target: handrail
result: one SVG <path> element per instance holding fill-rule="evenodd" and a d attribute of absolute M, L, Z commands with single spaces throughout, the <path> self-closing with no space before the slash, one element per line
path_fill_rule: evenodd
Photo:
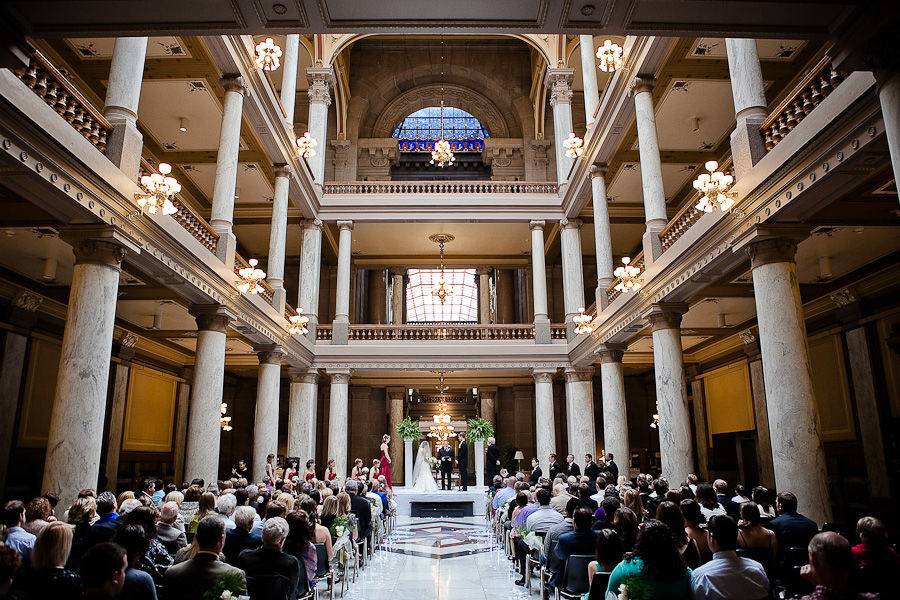
<path fill-rule="evenodd" d="M 175 220 L 196 239 L 210 251 L 215 253 L 218 242 L 219 235 L 204 218 L 198 214 L 186 203 L 173 196 L 172 201 L 178 211 L 172 215 Z"/>
<path fill-rule="evenodd" d="M 622 292 L 615 289 L 615 285 L 619 282 L 615 281 L 609 285 L 606 292 L 609 302 L 613 302 Z M 644 264 L 644 254 L 642 250 L 631 262 L 631 265 L 639 269 L 643 270 Z"/>
<path fill-rule="evenodd" d="M 515 194 L 557 194 L 560 186 L 554 182 L 497 181 L 352 181 L 350 182 L 326 182 L 324 189 L 325 194 L 428 194 L 442 193 L 467 194 L 502 193 Z"/>
<path fill-rule="evenodd" d="M 349 340 L 354 341 L 480 341 L 503 340 L 534 340 L 534 327 L 531 323 L 517 324 L 474 325 L 470 324 L 461 325 L 446 322 L 426 325 L 420 324 L 384 325 L 352 324 L 349 329 Z M 332 337 L 332 326 L 328 324 L 316 326 L 316 341 L 330 341 Z M 566 340 L 566 324 L 551 324 L 551 340 Z"/>
<path fill-rule="evenodd" d="M 663 252 L 673 245 L 688 229 L 702 217 L 704 213 L 696 208 L 694 201 L 690 201 L 675 215 L 659 233 L 660 240 Z"/>

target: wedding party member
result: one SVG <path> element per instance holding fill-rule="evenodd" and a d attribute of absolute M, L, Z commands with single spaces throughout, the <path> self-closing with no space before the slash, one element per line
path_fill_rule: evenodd
<path fill-rule="evenodd" d="M 572 477 L 572 476 L 577 477 L 581 476 L 581 471 L 579 465 L 574 462 L 574 455 L 568 454 L 566 458 L 566 475 Z"/>
<path fill-rule="evenodd" d="M 232 468 L 232 473 L 236 478 L 241 479 L 247 479 L 249 482 L 250 476 L 250 471 L 245 460 L 244 459 L 240 459 L 235 467 Z"/>
<path fill-rule="evenodd" d="M 557 456 L 555 453 L 551 453 L 548 458 L 548 469 L 549 477 L 551 481 L 555 480 L 557 475 L 561 473 L 562 471 L 557 460 Z"/>
<path fill-rule="evenodd" d="M 306 468 L 303 479 L 308 482 L 316 478 L 315 467 L 315 462 L 312 458 L 306 461 Z"/>
<path fill-rule="evenodd" d="M 287 462 L 287 467 L 284 473 L 284 478 L 283 476 L 285 482 L 292 482 L 294 478 L 299 474 L 298 468 L 298 464 L 296 459 L 289 459 Z"/>
<path fill-rule="evenodd" d="M 334 458 L 327 461 L 327 466 L 324 475 L 324 481 L 329 482 L 334 481 L 337 477 L 337 475 Z"/>
<path fill-rule="evenodd" d="M 365 475 L 357 479 L 360 481 L 377 481 L 381 474 L 380 469 L 381 463 L 380 459 L 373 459 L 367 478 Z"/>
<path fill-rule="evenodd" d="M 209 514 L 199 521 L 194 539 L 198 546 L 198 552 L 193 558 L 167 568 L 164 579 L 165 594 L 169 600 L 195 600 L 213 589 L 219 579 L 224 576 L 237 577 L 241 583 L 239 592 L 246 595 L 246 579 L 243 571 L 219 560 L 219 554 L 223 549 L 225 541 L 225 524 L 223 519 L 217 515 Z"/>
<path fill-rule="evenodd" d="M 452 470 L 454 458 L 454 452 L 447 441 L 445 441 L 443 446 L 438 452 L 437 456 L 440 463 L 441 481 L 441 490 L 450 490 L 452 482 Z"/>
<path fill-rule="evenodd" d="M 273 486 L 277 477 L 275 467 L 275 455 L 270 453 L 266 459 L 265 472 L 265 476 L 272 482 Z"/>
<path fill-rule="evenodd" d="M 529 485 L 536 485 L 543 474 L 539 464 L 539 460 L 536 458 L 532 458 L 532 471 L 529 477 Z"/>
<path fill-rule="evenodd" d="M 485 477 L 487 481 L 493 481 L 494 477 L 498 474 L 498 469 L 500 465 L 499 454 L 499 449 L 497 448 L 495 439 L 491 437 L 487 439 L 487 444 L 485 462 Z"/>
<path fill-rule="evenodd" d="M 468 473 L 468 445 L 464 436 L 465 435 L 460 434 L 457 458 L 461 491 L 467 491 Z"/>
<path fill-rule="evenodd" d="M 385 434 L 382 439 L 382 443 L 380 447 L 381 452 L 379 469 L 380 475 L 384 476 L 389 487 L 392 487 L 391 468 L 391 462 L 389 445 L 390 441 L 390 435 Z"/>
<path fill-rule="evenodd" d="M 599 467 L 594 460 L 592 454 L 585 454 L 585 460 L 584 475 L 589 478 L 591 485 L 594 485 L 595 480 L 599 477 L 601 471 Z"/>
<path fill-rule="evenodd" d="M 356 458 L 354 461 L 354 465 L 351 469 L 350 477 L 353 479 L 359 479 L 364 478 L 365 474 L 364 473 L 363 460 L 360 458 Z"/>
<path fill-rule="evenodd" d="M 615 462 L 613 453 L 607 453 L 606 458 L 604 470 L 612 474 L 614 480 L 617 480 L 619 475 L 619 467 Z"/>

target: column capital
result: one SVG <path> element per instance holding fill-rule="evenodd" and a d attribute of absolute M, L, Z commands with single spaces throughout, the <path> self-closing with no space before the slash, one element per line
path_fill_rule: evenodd
<path fill-rule="evenodd" d="M 194 316 L 197 323 L 198 331 L 212 331 L 224 333 L 227 327 L 233 318 L 233 316 L 224 306 L 213 304 L 208 305 L 192 305 L 189 309 L 189 313 Z"/>
<path fill-rule="evenodd" d="M 757 327 L 752 327 L 738 333 L 740 339 L 742 343 L 744 353 L 751 359 L 755 359 L 759 357 L 761 352 L 758 329 Z"/>
<path fill-rule="evenodd" d="M 647 75 L 643 76 L 639 75 L 633 79 L 630 90 L 632 97 L 643 92 L 652 92 L 656 83 L 655 77 Z"/>
<path fill-rule="evenodd" d="M 127 234 L 114 227 L 105 225 L 97 226 L 77 226 L 62 230 L 60 236 L 64 241 L 72 246 L 76 264 L 92 263 L 119 269 L 128 249 L 139 254 L 140 248 L 136 240 Z"/>
<path fill-rule="evenodd" d="M 552 107 L 558 104 L 570 104 L 573 93 L 572 90 L 572 83 L 574 79 L 574 69 L 562 68 L 547 68 L 547 75 L 546 84 L 550 92 L 550 103 Z"/>
<path fill-rule="evenodd" d="M 532 375 L 534 380 L 536 384 L 541 383 L 552 384 L 552 381 L 555 374 L 555 370 L 544 370 L 532 369 Z"/>
<path fill-rule="evenodd" d="M 406 267 L 390 267 L 389 270 L 393 277 L 403 277 L 406 272 Z"/>
<path fill-rule="evenodd" d="M 498 386 L 478 386 L 479 395 L 483 400 L 485 396 L 492 398 L 495 398 L 498 391 Z"/>
<path fill-rule="evenodd" d="M 339 230 L 344 231 L 342 230 L 346 230 L 353 231 L 354 222 L 351 220 L 340 220 L 336 222 L 336 224 Z"/>
<path fill-rule="evenodd" d="M 330 88 L 334 85 L 335 81 L 334 70 L 330 67 L 312 67 L 307 69 L 307 79 L 309 84 L 308 95 L 311 103 L 320 103 L 330 107 L 331 101 Z"/>
<path fill-rule="evenodd" d="M 226 92 L 237 92 L 244 96 L 248 93 L 242 77 L 235 75 L 227 75 L 220 78 L 220 82 Z"/>
<path fill-rule="evenodd" d="M 739 235 L 732 244 L 732 251 L 737 252 L 743 249 L 750 256 L 752 268 L 772 263 L 787 262 L 794 262 L 797 244 L 808 236 L 809 230 L 808 226 L 784 225 L 758 225 L 751 228 Z"/>
<path fill-rule="evenodd" d="M 573 229 L 580 230 L 583 224 L 583 222 L 579 219 L 572 219 L 564 218 L 559 221 L 560 226 L 564 229 Z"/>
<path fill-rule="evenodd" d="M 389 400 L 396 399 L 405 400 L 407 393 L 406 388 L 393 386 L 395 387 L 386 387 L 386 393 Z"/>
<path fill-rule="evenodd" d="M 323 226 L 323 221 L 317 218 L 312 219 L 304 219 L 302 222 L 302 229 L 316 229 L 321 230 Z"/>
<path fill-rule="evenodd" d="M 273 164 L 273 170 L 276 178 L 279 177 L 290 177 L 292 170 L 290 166 L 286 164 L 282 163 Z"/>
<path fill-rule="evenodd" d="M 477 273 L 479 276 L 484 275 L 490 275 L 492 270 L 492 267 L 488 266 L 479 266 L 481 267 L 477 267 Z"/>
<path fill-rule="evenodd" d="M 351 369 L 339 369 L 335 370 L 327 370 L 326 373 L 330 379 L 332 384 L 349 384 L 351 373 Z"/>
<path fill-rule="evenodd" d="M 565 377 L 567 383 L 586 382 L 592 381 L 594 371 L 593 367 L 585 368 L 575 368 L 569 367 L 565 369 Z"/>
<path fill-rule="evenodd" d="M 608 172 L 608 165 L 605 163 L 594 163 L 590 168 L 590 177 L 593 178 L 601 177 L 605 177 Z"/>
<path fill-rule="evenodd" d="M 653 305 L 644 313 L 643 317 L 649 321 L 652 331 L 656 331 L 666 329 L 680 329 L 682 317 L 689 307 L 686 303 L 659 303 Z"/>
<path fill-rule="evenodd" d="M 296 383 L 315 384 L 318 382 L 319 374 L 317 369 L 295 369 L 291 368 L 289 372 L 291 383 Z"/>
<path fill-rule="evenodd" d="M 530 230 L 534 231 L 535 230 L 539 230 L 543 231 L 546 224 L 545 220 L 533 220 L 529 222 L 529 226 Z"/>
<path fill-rule="evenodd" d="M 625 344 L 608 343 L 600 346 L 598 348 L 595 352 L 599 358 L 601 364 L 622 363 L 626 348 Z"/>
<path fill-rule="evenodd" d="M 254 351 L 256 352 L 260 365 L 265 364 L 272 364 L 279 365 L 283 362 L 287 355 L 287 354 L 282 346 L 272 345 L 254 347 Z"/>

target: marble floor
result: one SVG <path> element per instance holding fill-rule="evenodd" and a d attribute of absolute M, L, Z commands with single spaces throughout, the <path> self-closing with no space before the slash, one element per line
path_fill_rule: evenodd
<path fill-rule="evenodd" d="M 385 546 L 345 594 L 347 600 L 494 600 L 498 598 L 524 600 L 529 598 L 527 590 L 513 584 L 515 576 L 501 549 L 492 543 L 483 517 L 445 519 L 439 518 L 401 518 Z M 537 600 L 538 594 L 536 585 L 531 598 Z"/>

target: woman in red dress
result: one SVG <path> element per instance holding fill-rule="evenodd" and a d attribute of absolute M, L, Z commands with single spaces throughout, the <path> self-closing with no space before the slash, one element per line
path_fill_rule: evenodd
<path fill-rule="evenodd" d="M 330 482 L 337 478 L 337 474 L 335 468 L 335 459 L 329 459 L 327 463 L 327 467 L 325 471 L 324 478 L 326 482 Z"/>
<path fill-rule="evenodd" d="M 389 448 L 390 436 L 386 434 L 383 437 L 383 441 L 380 447 L 381 451 L 380 462 L 380 475 L 385 477 L 388 487 L 392 488 L 391 470 L 390 469 L 391 460 L 389 454 Z"/>
<path fill-rule="evenodd" d="M 304 480 L 309 481 L 315 479 L 316 475 L 315 470 L 315 462 L 313 459 L 309 459 L 306 464 L 306 470 L 304 474 Z"/>

